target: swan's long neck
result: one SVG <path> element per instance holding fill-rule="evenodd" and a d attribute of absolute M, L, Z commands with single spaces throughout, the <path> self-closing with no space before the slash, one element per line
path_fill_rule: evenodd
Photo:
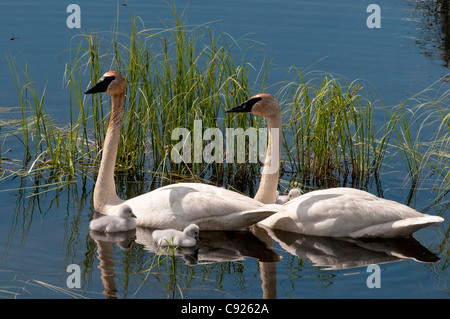
<path fill-rule="evenodd" d="M 282 134 L 281 129 L 282 125 L 281 114 L 278 113 L 273 116 L 267 117 L 268 135 L 268 142 L 266 155 L 261 177 L 259 188 L 254 198 L 259 201 L 266 204 L 272 204 L 276 201 L 279 174 L 281 151 L 281 142 Z"/>
<path fill-rule="evenodd" d="M 112 104 L 111 111 L 111 116 L 103 146 L 101 163 L 94 191 L 94 209 L 99 212 L 106 213 L 105 208 L 106 205 L 116 205 L 124 202 L 117 197 L 114 176 L 118 145 L 119 143 L 125 97 L 124 93 L 117 95 L 111 95 Z"/>

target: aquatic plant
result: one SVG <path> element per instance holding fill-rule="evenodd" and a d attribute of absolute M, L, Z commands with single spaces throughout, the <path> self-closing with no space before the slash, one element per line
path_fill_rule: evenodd
<path fill-rule="evenodd" d="M 92 84 L 107 70 L 117 70 L 126 76 L 128 84 L 121 138 L 119 145 L 116 171 L 120 180 L 151 180 L 151 187 L 184 179 L 229 185 L 252 196 L 258 182 L 260 163 L 250 163 L 246 154 L 246 163 L 228 164 L 223 161 L 196 161 L 174 162 L 170 154 L 177 142 L 172 139 L 174 129 L 182 127 L 192 132 L 200 119 L 203 131 L 207 128 L 261 128 L 261 120 L 254 117 L 224 115 L 223 110 L 239 103 L 256 93 L 273 90 L 282 107 L 284 121 L 282 171 L 288 184 L 316 187 L 347 185 L 364 188 L 386 168 L 392 157 L 386 158 L 386 154 L 399 154 L 403 160 L 413 186 L 417 185 L 425 168 L 430 169 L 440 180 L 441 198 L 449 192 L 449 143 L 448 93 L 438 96 L 426 102 L 420 102 L 416 112 L 407 104 L 417 100 L 417 96 L 393 108 L 375 107 L 364 90 L 364 83 L 347 81 L 328 75 L 307 80 L 298 68 L 292 67 L 294 80 L 287 76 L 284 82 L 267 85 L 271 62 L 266 60 L 256 67 L 252 54 L 257 46 L 246 38 L 234 39 L 216 30 L 209 25 L 191 26 L 187 24 L 184 10 L 180 15 L 173 6 L 174 21 L 158 29 L 147 29 L 137 17 L 130 18 L 130 34 L 123 34 L 118 32 L 81 34 L 72 40 L 78 44 L 69 50 L 64 79 L 69 96 L 68 107 L 68 124 L 58 125 L 45 111 L 44 104 L 46 91 L 38 92 L 28 74 L 27 64 L 23 70 L 12 59 L 7 57 L 13 79 L 16 85 L 20 117 L 16 122 L 2 125 L 1 136 L 3 140 L 1 154 L 5 154 L 3 147 L 10 138 L 17 138 L 23 146 L 23 158 L 20 169 L 10 170 L 11 174 L 46 174 L 53 177 L 56 187 L 62 187 L 79 175 L 90 175 L 97 170 L 109 116 L 109 101 L 101 94 L 85 97 L 86 72 Z M 435 124 L 438 128 L 434 141 L 419 142 L 422 129 Z M 379 128 L 373 116 L 375 111 L 385 112 L 388 122 Z M 19 161 L 2 159 L 3 174 Z M 434 115 L 423 118 L 418 116 L 425 107 Z M 415 138 L 411 133 L 412 122 L 418 125 Z M 210 141 L 202 139 L 201 146 L 205 147 Z M 440 116 L 441 122 L 429 121 Z M 191 148 L 196 147 L 191 139 Z"/>
<path fill-rule="evenodd" d="M 377 132 L 373 113 L 375 109 L 372 104 L 365 96 L 360 94 L 363 88 L 360 83 L 345 84 L 344 80 L 329 76 L 323 77 L 317 86 L 310 81 L 305 83 L 300 72 L 296 69 L 299 80 L 283 87 L 281 91 L 289 97 L 284 112 L 286 119 L 284 130 L 285 137 L 284 144 L 286 162 L 285 171 L 291 172 L 291 182 L 318 187 L 326 187 L 350 184 L 356 187 L 365 187 L 370 177 L 377 177 L 383 167 L 383 162 L 392 128 L 392 121 Z"/>
<path fill-rule="evenodd" d="M 396 150 L 400 155 L 408 173 L 407 182 L 411 183 L 409 200 L 416 189 L 420 188 L 422 183 L 432 178 L 435 189 L 440 190 L 436 200 L 444 198 L 450 191 L 450 112 L 449 103 L 450 93 L 449 89 L 443 92 L 439 86 L 440 79 L 421 92 L 404 101 L 388 112 L 392 121 L 396 122 L 394 139 Z"/>

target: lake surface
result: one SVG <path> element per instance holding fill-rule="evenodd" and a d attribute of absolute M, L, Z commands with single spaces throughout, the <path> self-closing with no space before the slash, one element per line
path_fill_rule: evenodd
<path fill-rule="evenodd" d="M 92 177 L 82 178 L 65 187 L 34 196 L 35 181 L 25 176 L 2 179 L 0 183 L 0 257 L 0 298 L 102 298 L 114 296 L 120 298 L 273 298 L 288 299 L 311 298 L 449 298 L 450 288 L 448 229 L 448 209 L 444 204 L 433 205 L 433 182 L 425 183 L 417 190 L 410 206 L 432 215 L 438 214 L 446 219 L 443 224 L 418 231 L 414 240 L 370 241 L 350 241 L 302 236 L 256 229 L 252 232 L 204 232 L 197 251 L 157 253 L 149 240 L 150 230 L 139 228 L 128 237 L 104 238 L 99 234 L 89 234 L 89 221 L 93 218 L 92 195 Z M 449 89 L 447 81 L 440 79 L 448 73 L 448 26 L 442 24 L 449 12 L 435 12 L 438 1 L 426 6 L 420 1 L 376 1 L 381 9 L 381 28 L 368 29 L 366 8 L 372 1 L 206 1 L 190 1 L 186 16 L 189 24 L 198 25 L 208 23 L 235 39 L 245 37 L 257 43 L 262 56 L 274 57 L 269 85 L 282 81 L 290 66 L 295 66 L 305 72 L 321 71 L 342 76 L 350 80 L 363 79 L 376 87 L 376 95 L 384 105 L 395 105 L 435 83 L 442 90 Z M 0 84 L 1 108 L 18 107 L 16 91 L 5 55 L 11 55 L 18 64 L 27 67 L 35 85 L 42 90 L 46 88 L 45 102 L 46 112 L 63 124 L 69 121 L 66 117 L 67 91 L 63 84 L 64 68 L 76 34 L 92 30 L 112 32 L 118 15 L 120 32 L 130 32 L 130 16 L 139 15 L 146 28 L 160 28 L 174 17 L 165 1 L 125 1 L 98 3 L 78 1 L 81 11 L 81 29 L 67 28 L 67 4 L 59 1 L 17 1 L 0 4 Z M 404 203 L 409 191 L 401 165 L 392 162 L 392 169 L 380 177 L 385 197 Z M 80 288 L 69 288 L 67 266 L 78 265 L 81 272 Z M 379 264 L 381 288 L 370 288 L 370 274 L 368 265 Z M 175 1 L 179 10 L 184 8 L 184 1 Z M 21 145 L 9 145 L 13 153 Z"/>

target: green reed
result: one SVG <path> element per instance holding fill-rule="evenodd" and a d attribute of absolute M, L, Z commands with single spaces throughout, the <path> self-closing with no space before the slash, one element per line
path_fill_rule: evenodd
<path fill-rule="evenodd" d="M 306 184 L 313 186 L 336 186 L 349 183 L 355 186 L 364 187 L 371 176 L 376 176 L 380 173 L 388 144 L 390 134 L 393 127 L 389 125 L 377 130 L 373 116 L 374 108 L 371 102 L 361 94 L 362 86 L 358 83 L 352 83 L 348 84 L 331 76 L 324 76 L 319 83 L 305 82 L 297 69 L 299 81 L 291 82 L 282 89 L 282 93 L 289 99 L 284 109 L 284 115 L 286 122 L 284 129 L 285 168 L 286 172 L 292 172 L 291 182 Z"/>
<path fill-rule="evenodd" d="M 28 171 L 32 171 L 36 167 L 40 166 L 46 168 L 50 166 L 56 169 L 61 169 L 72 174 L 74 173 L 73 164 L 71 161 L 70 151 L 63 141 L 67 138 L 67 129 L 55 127 L 43 108 L 44 104 L 45 90 L 40 95 L 36 90 L 33 83 L 29 77 L 26 64 L 25 69 L 18 70 L 15 64 L 7 57 L 16 87 L 21 113 L 20 126 L 19 130 L 6 133 L 18 138 L 24 148 L 24 165 L 29 166 Z M 23 73 L 24 81 L 20 80 Z"/>
<path fill-rule="evenodd" d="M 280 103 L 284 117 L 282 172 L 289 174 L 289 183 L 323 187 L 350 184 L 357 187 L 366 187 L 369 180 L 378 176 L 389 162 L 388 153 L 400 154 L 414 184 L 418 181 L 424 168 L 432 170 L 441 180 L 440 188 L 445 195 L 449 188 L 449 126 L 447 94 L 426 102 L 420 102 L 416 112 L 411 113 L 404 103 L 391 109 L 376 108 L 368 98 L 363 84 L 357 82 L 349 83 L 329 75 L 306 81 L 300 71 L 294 67 L 295 79 L 267 86 L 271 62 L 264 60 L 261 66 L 255 66 L 252 56 L 255 46 L 246 39 L 234 39 L 216 30 L 209 25 L 191 26 L 186 23 L 185 11 L 179 14 L 173 6 L 174 20 L 159 29 L 147 29 L 137 17 L 130 18 L 130 32 L 126 34 L 117 32 L 81 34 L 72 41 L 78 44 L 66 52 L 68 59 L 64 74 L 64 80 L 69 96 L 67 126 L 58 126 L 44 110 L 45 89 L 40 93 L 35 89 L 26 65 L 23 70 L 7 57 L 16 87 L 21 115 L 16 131 L 2 129 L 3 141 L 12 136 L 19 139 L 24 149 L 23 165 L 29 173 L 47 171 L 50 175 L 73 178 L 79 173 L 91 172 L 98 167 L 110 109 L 109 97 L 105 94 L 85 95 L 84 90 L 109 70 L 116 70 L 124 74 L 128 83 L 121 138 L 119 145 L 116 169 L 125 180 L 149 178 L 154 182 L 171 182 L 181 179 L 208 181 L 218 184 L 231 184 L 236 188 L 251 192 L 256 186 L 260 167 L 259 163 L 223 164 L 227 160 L 211 163 L 193 161 L 193 153 L 190 162 L 176 163 L 171 158 L 172 147 L 180 140 L 172 140 L 172 131 L 183 126 L 193 133 L 195 120 L 201 120 L 203 129 L 218 127 L 225 133 L 225 128 L 265 127 L 264 119 L 254 116 L 224 114 L 224 110 L 239 103 L 262 91 L 273 93 Z M 417 143 L 422 135 L 420 126 L 436 125 L 439 129 L 433 141 Z M 433 109 L 434 122 L 417 116 L 426 105 Z M 380 127 L 375 123 L 374 112 L 385 112 L 388 122 Z M 411 123 L 419 123 L 416 137 L 411 136 Z M 202 140 L 203 148 L 211 141 Z M 276 86 L 281 87 L 275 92 L 271 92 Z"/>
<path fill-rule="evenodd" d="M 440 81 L 438 81 L 429 87 L 396 106 L 393 110 L 388 111 L 392 120 L 397 123 L 394 136 L 395 149 L 400 155 L 408 173 L 408 177 L 406 181 L 411 184 L 411 191 L 409 196 L 411 197 L 416 188 L 420 188 L 422 183 L 431 179 L 434 181 L 434 188 L 440 191 L 436 199 L 441 199 L 450 192 L 450 111 L 449 104 L 450 92 L 449 90 L 442 92 L 438 85 Z"/>

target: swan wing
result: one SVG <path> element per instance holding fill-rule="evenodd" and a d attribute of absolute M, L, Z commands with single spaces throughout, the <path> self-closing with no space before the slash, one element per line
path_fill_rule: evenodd
<path fill-rule="evenodd" d="M 438 216 L 431 216 L 429 215 L 427 216 L 408 218 L 404 220 L 401 220 L 370 226 L 354 232 L 349 235 L 349 237 L 357 238 L 360 237 L 409 237 L 413 233 L 418 230 L 425 227 L 430 226 L 443 221 L 444 219 Z"/>
<path fill-rule="evenodd" d="M 272 228 L 319 236 L 344 237 L 404 237 L 409 236 L 418 229 L 443 220 L 439 217 L 422 214 L 407 206 L 390 200 L 382 199 L 364 191 L 348 188 L 337 188 L 311 192 L 296 198 L 282 206 L 285 210 L 281 213 L 274 215 L 263 221 L 261 225 Z"/>
<path fill-rule="evenodd" d="M 271 207 L 267 208 L 258 201 L 241 194 L 219 187 L 198 183 L 179 183 L 165 186 L 150 192 L 126 201 L 137 217 L 137 225 L 154 228 L 173 228 L 182 230 L 190 224 L 195 223 L 203 230 L 241 230 L 279 211 L 279 208 Z"/>

